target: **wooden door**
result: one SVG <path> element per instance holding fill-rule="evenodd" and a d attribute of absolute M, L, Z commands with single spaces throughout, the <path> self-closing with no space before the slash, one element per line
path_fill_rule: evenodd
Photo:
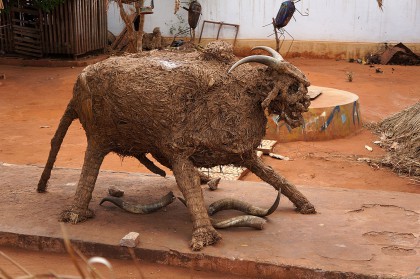
<path fill-rule="evenodd" d="M 39 9 L 35 7 L 32 0 L 16 0 L 12 8 L 12 13 L 11 17 L 12 21 L 13 38 L 14 44 L 14 51 L 17 53 L 37 57 L 42 57 L 43 53 L 42 52 L 40 20 L 40 16 L 41 14 Z"/>

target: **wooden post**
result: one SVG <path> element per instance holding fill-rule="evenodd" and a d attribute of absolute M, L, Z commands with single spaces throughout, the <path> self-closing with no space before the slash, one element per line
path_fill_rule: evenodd
<path fill-rule="evenodd" d="M 137 43 L 136 41 L 137 47 L 137 52 L 142 52 L 142 45 L 144 30 L 144 23 L 145 15 L 141 13 L 140 12 L 141 10 L 144 6 L 144 0 L 139 0 L 139 1 L 135 3 L 136 11 L 138 15 L 140 15 L 139 29 L 138 30 L 136 35 L 137 39 Z"/>
<path fill-rule="evenodd" d="M 279 52 L 280 52 L 280 41 L 278 37 L 277 29 L 275 24 L 275 20 L 276 19 L 272 18 L 272 22 L 275 34 L 276 44 L 276 51 Z"/>

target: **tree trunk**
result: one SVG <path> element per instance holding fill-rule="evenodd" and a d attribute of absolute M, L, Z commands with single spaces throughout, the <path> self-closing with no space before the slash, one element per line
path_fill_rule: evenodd
<path fill-rule="evenodd" d="M 116 0 L 117 3 L 119 7 L 120 15 L 126 26 L 127 30 L 127 35 L 129 42 L 128 46 L 127 51 L 133 53 L 137 52 L 137 45 L 136 32 L 135 32 L 133 23 L 129 16 L 125 11 L 121 0 Z"/>

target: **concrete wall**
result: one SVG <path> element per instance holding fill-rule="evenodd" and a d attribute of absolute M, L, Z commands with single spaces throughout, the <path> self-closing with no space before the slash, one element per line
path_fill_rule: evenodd
<path fill-rule="evenodd" d="M 334 50 L 334 43 L 360 43 L 367 46 L 383 42 L 395 43 L 399 42 L 408 43 L 417 50 L 418 44 L 420 44 L 420 0 L 383 0 L 384 6 L 382 12 L 378 6 L 376 0 L 303 0 L 295 5 L 301 12 L 308 11 L 310 16 L 304 17 L 295 11 L 296 22 L 293 18 L 285 28 L 298 41 L 323 42 L 327 47 L 332 44 Z M 274 44 L 274 37 L 266 37 L 273 32 L 271 26 L 261 27 L 271 22 L 271 18 L 275 16 L 283 0 L 201 0 L 203 11 L 201 19 L 240 24 L 238 39 L 238 48 L 253 44 L 252 41 L 265 41 L 269 44 Z M 173 7 L 174 1 L 166 0 L 164 1 L 155 1 L 155 14 L 146 16 L 145 31 L 150 33 L 154 26 L 160 26 L 163 36 L 171 36 L 170 31 L 171 27 L 175 29 L 182 25 L 174 14 Z M 123 25 L 115 6 L 111 3 L 108 13 L 109 23 L 109 28 L 115 35 L 121 31 Z M 217 26 L 206 26 L 202 38 L 214 38 L 217 33 Z M 234 27 L 223 27 L 220 34 L 221 38 L 229 39 L 234 37 Z M 181 9 L 177 14 L 186 20 L 187 12 Z M 198 36 L 202 26 L 201 22 L 196 31 Z M 286 36 L 286 40 L 292 39 Z"/>

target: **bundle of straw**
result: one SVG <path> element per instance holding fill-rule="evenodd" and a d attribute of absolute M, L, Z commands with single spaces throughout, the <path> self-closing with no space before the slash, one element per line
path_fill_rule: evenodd
<path fill-rule="evenodd" d="M 390 167 L 397 173 L 407 175 L 411 177 L 418 182 L 420 181 L 420 101 L 414 105 L 381 121 L 376 128 L 376 132 L 380 133 L 381 137 L 381 146 L 387 149 L 388 153 L 381 161 L 381 164 Z"/>

